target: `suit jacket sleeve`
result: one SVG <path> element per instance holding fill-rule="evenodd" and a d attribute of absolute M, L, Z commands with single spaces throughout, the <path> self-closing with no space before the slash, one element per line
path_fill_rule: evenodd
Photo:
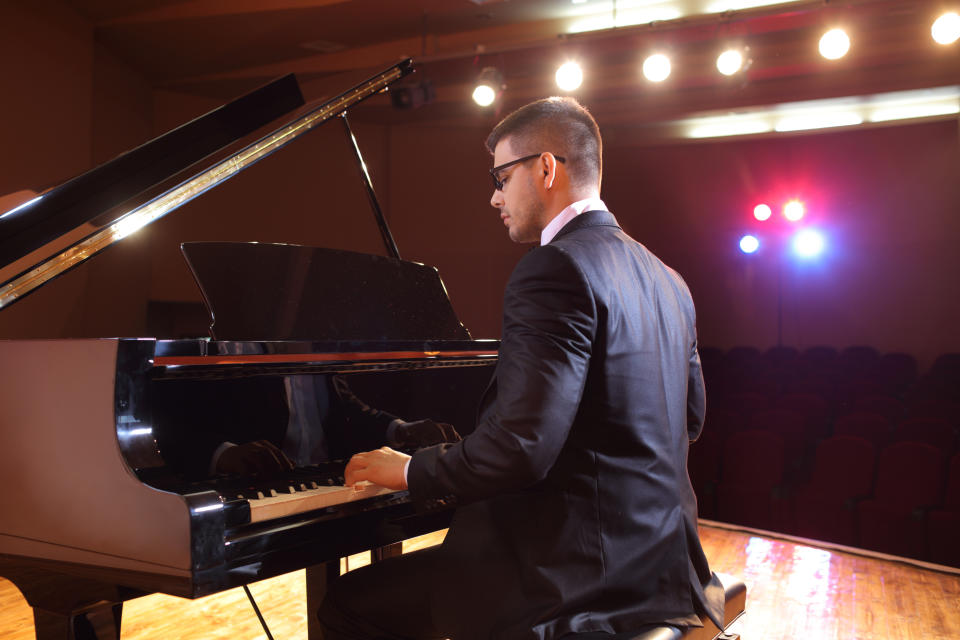
<path fill-rule="evenodd" d="M 477 429 L 460 443 L 427 448 L 414 454 L 408 470 L 408 482 L 412 497 L 419 503 L 453 496 L 460 503 L 527 487 L 544 478 L 561 451 L 578 410 L 590 362 L 591 349 L 596 330 L 597 311 L 588 281 L 573 260 L 561 249 L 547 244 L 526 254 L 512 274 L 505 291 L 502 342 L 493 384 L 493 401 L 482 407 Z"/>
<path fill-rule="evenodd" d="M 699 438 L 702 431 L 705 414 L 705 390 L 700 359 L 695 341 L 691 349 L 689 364 L 689 373 L 687 393 L 687 423 L 688 435 L 691 442 Z"/>

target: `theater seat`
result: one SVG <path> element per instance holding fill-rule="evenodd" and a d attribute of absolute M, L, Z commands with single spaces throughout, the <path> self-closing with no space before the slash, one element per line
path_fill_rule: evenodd
<path fill-rule="evenodd" d="M 746 600 L 746 587 L 743 581 L 728 575 L 717 574 L 725 588 L 724 630 L 719 629 L 708 617 L 701 617 L 704 626 L 690 628 L 683 632 L 678 628 L 669 626 L 656 627 L 636 632 L 625 632 L 613 634 L 602 632 L 588 632 L 565 635 L 561 640 L 714 640 L 720 637 L 725 637 L 724 632 L 732 623 L 744 613 Z"/>

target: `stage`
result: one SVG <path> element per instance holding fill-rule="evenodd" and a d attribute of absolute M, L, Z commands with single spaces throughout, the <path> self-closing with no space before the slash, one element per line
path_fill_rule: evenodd
<path fill-rule="evenodd" d="M 960 638 L 960 570 L 712 522 L 700 521 L 701 540 L 714 571 L 742 577 L 748 587 L 746 613 L 730 629 L 746 640 L 828 639 L 885 640 L 942 640 Z M 124 605 L 122 640 L 252 640 L 266 637 L 241 588 L 191 601 L 157 594 L 130 601 Z M 276 640 L 306 639 L 308 624 L 302 571 L 255 583 L 250 588 Z M 32 611 L 13 584 L 0 578 L 0 640 L 33 640 Z M 442 531 L 403 543 L 405 552 L 441 541 Z M 368 562 L 363 555 L 348 558 L 351 569 Z"/>

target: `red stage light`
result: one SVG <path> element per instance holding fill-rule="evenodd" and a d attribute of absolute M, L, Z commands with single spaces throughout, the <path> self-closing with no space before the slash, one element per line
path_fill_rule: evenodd
<path fill-rule="evenodd" d="M 800 200 L 791 200 L 784 205 L 783 212 L 785 218 L 792 222 L 798 221 L 804 217 L 805 213 L 805 206 Z"/>

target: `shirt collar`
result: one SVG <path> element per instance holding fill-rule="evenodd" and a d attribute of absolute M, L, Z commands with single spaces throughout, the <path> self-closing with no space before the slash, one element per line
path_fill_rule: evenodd
<path fill-rule="evenodd" d="M 543 230 L 541 234 L 541 245 L 545 245 L 552 241 L 558 232 L 570 221 L 577 216 L 587 211 L 608 210 L 605 204 L 599 197 L 594 197 L 577 201 L 569 205 L 553 218 Z"/>

